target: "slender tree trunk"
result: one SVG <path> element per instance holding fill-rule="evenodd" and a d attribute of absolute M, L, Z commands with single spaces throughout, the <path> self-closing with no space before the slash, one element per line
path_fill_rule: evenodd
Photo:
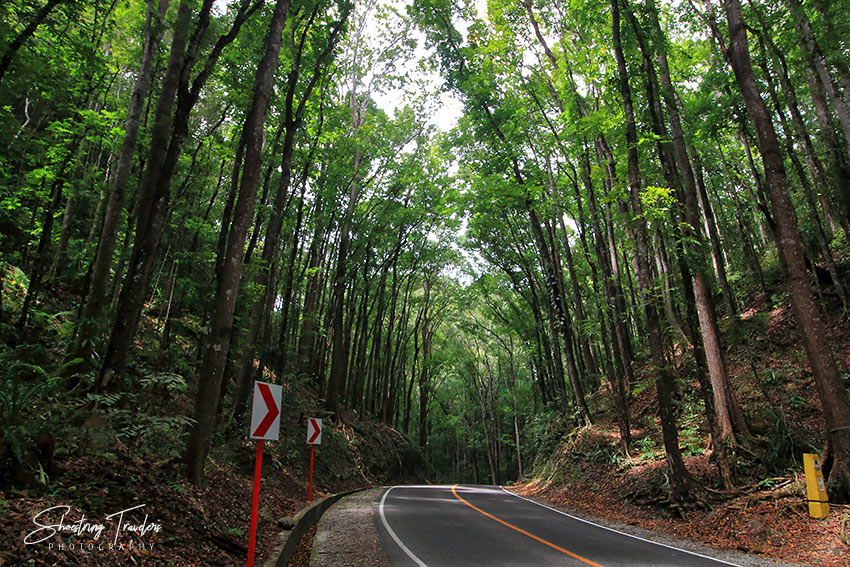
<path fill-rule="evenodd" d="M 326 227 L 322 217 L 323 213 L 323 204 L 321 191 L 316 197 L 313 209 L 314 228 L 306 265 L 307 278 L 298 347 L 298 371 L 301 376 L 309 377 L 315 386 L 319 387 L 319 377 L 312 374 L 313 366 L 315 338 L 320 318 L 319 309 L 319 296 L 322 284 L 320 269 L 323 262 L 320 246 L 325 237 Z M 320 178 L 324 176 L 320 173 Z"/>
<path fill-rule="evenodd" d="M 726 264 L 722 250 L 722 245 L 717 225 L 717 218 L 714 213 L 714 209 L 708 196 L 705 184 L 702 164 L 696 149 L 692 147 L 691 152 L 695 173 L 700 208 L 711 246 L 713 263 L 722 292 L 724 306 L 728 315 L 734 318 L 737 314 L 737 304 L 734 293 L 727 277 Z"/>
<path fill-rule="evenodd" d="M 577 334 L 581 351 L 588 371 L 595 386 L 599 385 L 600 372 L 595 360 L 590 349 L 589 342 L 583 331 L 583 327 L 587 320 L 585 313 L 584 301 L 581 296 L 581 291 L 568 238 L 562 215 L 558 220 L 560 226 L 562 237 L 562 249 L 568 272 L 574 298 L 575 312 L 579 327 Z"/>
<path fill-rule="evenodd" d="M 53 224 L 62 199 L 62 188 L 64 184 L 63 175 L 59 175 L 51 185 L 51 190 L 49 201 L 44 210 L 44 217 L 36 253 L 36 258 L 30 274 L 30 279 L 18 322 L 18 327 L 25 327 L 32 309 L 40 292 L 47 261 L 47 251 L 52 238 Z M 64 164 L 62 170 L 64 171 Z"/>
<path fill-rule="evenodd" d="M 244 23 L 260 6 L 260 2 L 249 4 L 250 0 L 242 0 L 229 31 L 219 37 L 207 55 L 203 68 L 190 83 L 190 78 L 208 25 L 212 2 L 204 2 L 193 33 L 189 38 L 189 26 L 192 11 L 189 2 L 181 0 L 174 29 L 171 54 L 157 107 L 155 123 L 151 136 L 151 148 L 137 203 L 136 235 L 130 265 L 122 288 L 117 311 L 96 387 L 105 388 L 113 377 L 122 373 L 143 307 L 149 280 L 149 275 L 170 210 L 171 183 L 176 172 L 184 141 L 188 134 L 190 114 L 225 48 L 235 39 Z M 176 96 L 176 108 L 171 117 Z"/>
<path fill-rule="evenodd" d="M 59 267 L 65 257 L 70 237 L 71 226 L 74 218 L 75 199 L 72 195 L 67 198 L 61 222 L 59 240 L 48 273 L 49 278 L 55 277 L 60 268 Z"/>
<path fill-rule="evenodd" d="M 144 33 L 145 41 L 139 71 L 132 92 L 125 123 L 125 131 L 114 174 L 95 256 L 91 266 L 88 288 L 84 302 L 85 306 L 79 324 L 73 357 L 83 360 L 77 370 L 84 373 L 90 366 L 98 320 L 105 300 L 105 292 L 110 280 L 109 273 L 112 263 L 129 179 L 144 107 L 150 88 L 152 66 L 165 30 L 164 19 L 169 0 L 160 0 L 155 10 L 155 0 L 148 0 Z"/>
<path fill-rule="evenodd" d="M 583 424 L 591 424 L 591 415 L 585 399 L 584 390 L 579 377 L 571 344 L 571 325 L 569 324 L 562 279 L 559 283 L 557 268 L 546 240 L 539 217 L 530 202 L 526 201 L 526 208 L 543 270 L 550 299 L 550 304 L 554 318 L 554 330 L 562 336 L 567 368 L 567 376 L 570 382 L 579 422 Z M 518 167 L 515 162 L 514 167 L 516 171 Z"/>
<path fill-rule="evenodd" d="M 82 136 L 78 136 L 72 142 L 61 162 L 56 176 L 51 185 L 49 201 L 44 208 L 44 216 L 36 254 L 36 258 L 30 273 L 30 280 L 17 325 L 25 328 L 31 310 L 40 293 L 48 261 L 48 248 L 52 239 L 53 225 L 62 200 L 67 169 L 76 155 L 82 141 Z M 35 218 L 36 211 L 32 214 Z"/>
<path fill-rule="evenodd" d="M 222 270 L 217 279 L 215 309 L 211 322 L 210 343 L 199 371 L 199 379 L 195 405 L 195 423 L 190 432 L 184 459 L 187 466 L 189 479 L 197 485 L 202 481 L 204 467 L 214 427 L 226 359 L 229 350 L 247 232 L 253 217 L 254 200 L 260 171 L 263 134 L 266 112 L 278 63 L 284 25 L 288 14 L 289 0 L 277 0 L 266 37 L 264 54 L 257 68 L 253 98 L 244 123 L 241 137 L 244 141 L 245 151 L 239 191 L 228 236 L 225 261 L 220 263 Z"/>
<path fill-rule="evenodd" d="M 725 0 L 725 4 L 730 40 L 728 53 L 730 62 L 749 114 L 755 126 L 767 178 L 767 183 L 776 216 L 781 255 L 785 258 L 783 265 L 790 288 L 792 305 L 814 376 L 824 415 L 827 442 L 833 459 L 831 465 L 825 472 L 829 474 L 832 496 L 835 501 L 850 502 L 850 401 L 830 348 L 829 333 L 816 303 L 806 268 L 802 244 L 790 195 L 778 139 L 772 122 L 753 75 L 746 32 L 740 2 L 736 0 Z"/>
<path fill-rule="evenodd" d="M 611 378 L 619 431 L 624 452 L 628 453 L 631 437 L 628 407 L 628 391 L 634 379 L 629 351 L 629 338 L 624 322 L 626 314 L 620 311 L 624 304 L 618 279 L 613 276 L 611 252 L 606 244 L 606 233 L 603 229 L 590 173 L 590 159 L 586 152 L 582 159 L 582 178 L 588 195 L 591 218 L 593 225 L 596 254 L 601 267 L 604 291 L 609 315 L 608 320 L 611 332 L 615 340 L 612 345 L 615 373 Z"/>
<path fill-rule="evenodd" d="M 671 499 L 674 505 L 680 505 L 686 502 L 694 482 L 684 464 L 679 446 L 678 434 L 672 397 L 674 386 L 668 363 L 665 357 L 660 321 L 652 287 L 649 259 L 649 242 L 640 195 L 640 177 L 638 168 L 637 137 L 634 115 L 625 59 L 620 38 L 620 17 L 619 0 L 612 0 L 613 20 L 613 46 L 617 62 L 619 86 L 626 118 L 626 140 L 628 147 L 628 172 L 631 201 L 636 219 L 635 224 L 637 267 L 637 277 L 643 299 L 650 348 L 655 372 L 660 418 L 667 460 L 670 467 Z"/>
<path fill-rule="evenodd" d="M 160 178 L 167 156 L 172 112 L 177 93 L 188 41 L 191 10 L 188 0 L 181 0 L 175 21 L 170 55 L 156 108 L 149 153 L 138 199 L 136 220 L 135 241 L 129 268 L 119 298 L 119 307 L 114 320 L 96 387 L 103 388 L 110 382 L 113 376 L 122 372 L 125 360 L 143 302 L 153 253 L 158 243 L 159 214 L 165 207 L 164 196 L 157 196 L 157 188 L 161 183 Z M 101 236 L 110 236 L 104 232 L 117 231 L 121 208 L 116 200 L 116 208 L 108 207 Z M 105 254 L 95 260 L 98 270 L 103 269 L 104 278 L 112 257 Z M 90 288 L 89 295 L 94 304 L 91 311 L 95 315 L 101 309 L 97 304 L 99 294 L 95 295 Z M 92 285 L 97 286 L 97 282 L 103 278 L 95 278 L 93 270 Z M 81 329 L 81 335 L 88 335 L 88 330 Z M 122 152 L 128 147 L 126 137 Z M 129 177 L 130 161 L 126 165 Z M 108 237 L 105 246 L 109 246 Z M 127 150 L 134 150 L 134 145 Z"/>
<path fill-rule="evenodd" d="M 656 39 L 656 61 L 658 65 L 662 92 L 670 123 L 673 147 L 677 168 L 681 177 L 685 201 L 685 218 L 687 222 L 685 233 L 693 244 L 690 264 L 692 268 L 694 297 L 709 375 L 714 396 L 714 409 L 717 422 L 720 436 L 714 443 L 725 443 L 734 440 L 745 441 L 751 436 L 729 378 L 711 293 L 711 283 L 707 267 L 704 261 L 706 255 L 703 234 L 701 230 L 697 185 L 689 159 L 674 88 L 670 75 L 663 35 L 653 2 L 650 11 L 650 19 Z M 723 447 L 715 447 L 720 453 L 718 460 L 725 483 L 730 484 L 729 467 Z"/>
<path fill-rule="evenodd" d="M 57 5 L 68 0 L 49 0 L 36 14 L 32 21 L 11 41 L 0 59 L 0 82 L 1 82 L 11 63 L 20 48 L 29 38 L 33 36 L 38 27 L 47 17 Z"/>
<path fill-rule="evenodd" d="M 846 156 L 850 159 L 850 112 L 843 98 L 839 95 L 839 91 L 828 69 L 822 52 L 813 32 L 811 24 L 799 0 L 786 0 L 786 4 L 796 22 L 796 28 L 800 37 L 804 53 L 808 60 L 809 65 L 814 69 L 821 84 L 829 100 L 833 107 L 844 138 L 844 148 Z"/>
<path fill-rule="evenodd" d="M 829 240 L 820 217 L 810 181 L 804 168 L 798 157 L 791 135 L 786 134 L 784 138 L 786 153 L 795 169 L 810 212 L 811 222 L 818 245 L 818 250 L 826 265 L 834 286 L 842 303 L 843 311 L 847 312 L 847 299 L 829 245 Z M 791 132 L 786 115 L 775 88 L 774 82 L 768 73 L 767 82 L 770 97 L 783 132 Z M 761 65 L 768 72 L 766 49 L 762 49 Z M 817 182 L 817 173 L 815 169 L 810 169 L 813 179 Z"/>
<path fill-rule="evenodd" d="M 332 348 L 331 371 L 328 381 L 325 400 L 325 408 L 335 416 L 339 413 L 340 389 L 345 380 L 346 362 L 349 354 L 344 349 L 345 344 L 343 331 L 344 323 L 344 305 L 348 266 L 348 256 L 351 244 L 351 237 L 350 232 L 353 215 L 359 193 L 359 174 L 355 173 L 355 178 L 352 183 L 349 199 L 342 221 L 340 229 L 340 240 L 337 256 L 336 270 L 332 284 L 333 295 L 331 305 L 332 323 Z M 358 149 L 355 161 L 355 172 L 358 172 L 360 159 Z"/>
<path fill-rule="evenodd" d="M 430 275 L 426 275 L 424 283 L 424 294 L 421 313 L 422 363 L 418 385 L 419 395 L 418 443 L 424 452 L 427 445 L 427 422 L 430 399 L 431 355 L 433 332 L 431 326 L 432 322 L 431 303 L 430 303 L 433 279 Z"/>
<path fill-rule="evenodd" d="M 318 12 L 319 4 L 316 4 L 303 29 L 287 78 L 287 88 L 282 119 L 285 129 L 280 167 L 281 175 L 264 240 L 259 272 L 256 282 L 261 292 L 251 308 L 248 334 L 241 356 L 242 367 L 237 386 L 236 410 L 241 412 L 244 408 L 250 386 L 250 371 L 259 345 L 264 343 L 261 331 L 270 315 L 276 292 L 275 282 L 272 276 L 277 262 L 283 219 L 292 197 L 290 193 L 292 160 L 295 148 L 295 137 L 302 124 L 304 110 L 321 73 L 326 59 L 332 51 L 349 12 L 347 9 L 332 31 L 327 45 L 317 58 L 308 81 L 301 93 L 301 100 L 296 105 L 295 98 L 301 72 L 301 62 L 307 35 Z M 283 308 L 286 312 L 289 307 L 285 301 Z M 291 282 L 291 277 L 287 277 L 287 281 Z"/>

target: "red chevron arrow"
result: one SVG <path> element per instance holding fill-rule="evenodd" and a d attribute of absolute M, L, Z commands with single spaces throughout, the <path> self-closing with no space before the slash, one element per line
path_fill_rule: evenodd
<path fill-rule="evenodd" d="M 268 384 L 262 383 L 258 383 L 257 385 L 264 401 L 267 407 L 268 412 L 252 435 L 252 437 L 261 437 L 265 436 L 267 432 L 280 413 Z"/>
<path fill-rule="evenodd" d="M 311 444 L 315 442 L 318 437 L 321 433 L 321 428 L 317 422 L 314 418 L 309 418 L 310 424 L 313 429 L 313 435 L 308 439 L 308 443 Z"/>

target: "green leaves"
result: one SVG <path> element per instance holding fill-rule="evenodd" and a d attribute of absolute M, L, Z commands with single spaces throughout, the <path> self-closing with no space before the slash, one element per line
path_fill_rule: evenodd
<path fill-rule="evenodd" d="M 648 186 L 641 194 L 641 201 L 644 207 L 644 214 L 648 220 L 657 221 L 661 221 L 669 216 L 671 208 L 677 203 L 673 189 L 666 187 Z"/>

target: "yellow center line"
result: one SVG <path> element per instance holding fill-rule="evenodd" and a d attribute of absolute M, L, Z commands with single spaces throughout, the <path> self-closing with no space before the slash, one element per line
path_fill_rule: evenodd
<path fill-rule="evenodd" d="M 456 489 L 458 485 L 456 484 L 452 486 L 452 492 L 456 498 L 471 508 L 485 516 L 490 518 L 509 528 L 514 530 L 534 540 L 584 563 L 594 567 L 605 567 L 548 541 L 503 520 L 477 507 L 459 495 Z"/>

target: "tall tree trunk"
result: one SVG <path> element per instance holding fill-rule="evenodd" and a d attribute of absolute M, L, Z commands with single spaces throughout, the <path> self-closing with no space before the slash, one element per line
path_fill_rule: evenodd
<path fill-rule="evenodd" d="M 146 167 L 137 199 L 135 240 L 128 271 L 119 298 L 119 306 L 112 327 L 96 387 L 103 388 L 110 382 L 113 376 L 122 372 L 125 360 L 143 303 L 153 254 L 158 243 L 159 218 L 165 211 L 164 195 L 156 190 L 161 186 L 160 178 L 168 153 L 172 111 L 177 94 L 188 41 L 191 13 L 189 0 L 180 1 L 174 26 L 170 55 L 155 112 L 154 125 L 151 132 L 150 152 L 146 161 Z M 108 262 L 110 258 L 104 257 L 102 262 Z M 120 214 L 120 207 L 117 208 L 116 215 Z"/>
<path fill-rule="evenodd" d="M 796 28 L 801 40 L 802 47 L 809 64 L 815 71 L 820 82 L 829 100 L 833 107 L 844 138 L 844 147 L 845 153 L 850 159 L 850 112 L 844 100 L 839 94 L 838 88 L 828 70 L 824 56 L 813 32 L 811 24 L 799 0 L 786 0 L 786 4 L 796 23 Z"/>
<path fill-rule="evenodd" d="M 424 283 L 424 294 L 421 313 L 422 363 L 418 384 L 419 395 L 418 442 L 423 451 L 427 448 L 427 422 L 430 399 L 431 356 L 432 342 L 434 332 L 432 328 L 431 295 L 433 284 L 433 277 L 426 275 Z"/>
<path fill-rule="evenodd" d="M 714 398 L 715 416 L 708 415 L 709 419 L 716 418 L 720 436 L 714 443 L 726 443 L 734 440 L 745 441 L 751 436 L 729 378 L 711 293 L 711 281 L 705 260 L 706 249 L 701 228 L 696 180 L 689 159 L 674 88 L 670 75 L 663 34 L 658 20 L 655 5 L 651 0 L 650 18 L 656 42 L 656 61 L 658 65 L 662 93 L 669 118 L 674 153 L 684 192 L 685 202 L 686 235 L 693 248 L 689 264 L 692 269 L 694 294 L 700 330 Z M 730 483 L 728 462 L 723 447 L 715 447 L 719 451 L 718 460 L 725 483 Z"/>
<path fill-rule="evenodd" d="M 61 162 L 56 176 L 51 185 L 49 201 L 44 208 L 44 218 L 42 222 L 41 232 L 37 248 L 36 257 L 30 275 L 30 280 L 17 325 L 25 328 L 31 310 L 40 293 L 48 261 L 47 251 L 52 238 L 53 225 L 62 200 L 67 168 L 76 155 L 82 140 L 82 136 L 78 136 L 72 142 Z M 37 213 L 34 209 L 33 216 Z"/>
<path fill-rule="evenodd" d="M 768 68 L 766 50 L 762 43 L 761 65 L 766 72 L 768 91 L 781 127 L 786 134 L 784 138 L 786 154 L 794 167 L 801 185 L 810 214 L 811 222 L 818 245 L 818 250 L 826 265 L 836 291 L 842 303 L 843 311 L 847 312 L 847 299 L 829 245 L 829 241 L 819 214 L 811 183 L 795 149 L 793 139 L 788 133 L 793 132 L 789 126 L 787 118 Z M 812 178 L 817 184 L 818 177 L 816 169 L 811 169 Z"/>
<path fill-rule="evenodd" d="M 830 481 L 832 498 L 836 501 L 845 502 L 850 501 L 850 401 L 830 348 L 829 333 L 816 303 L 805 264 L 803 248 L 790 195 L 778 139 L 772 122 L 753 75 L 745 26 L 739 0 L 724 0 L 730 37 L 728 57 L 748 111 L 755 127 L 765 168 L 769 193 L 775 211 L 783 264 L 790 289 L 792 305 L 814 376 L 824 415 L 827 441 L 832 462 L 825 469 Z"/>
<path fill-rule="evenodd" d="M 627 69 L 620 36 L 620 17 L 619 0 L 612 0 L 613 20 L 613 47 L 617 62 L 619 90 L 622 97 L 626 120 L 626 138 L 628 157 L 628 175 L 632 208 L 636 218 L 635 227 L 638 283 L 643 297 L 649 344 L 656 376 L 655 380 L 663 438 L 670 472 L 670 495 L 672 503 L 677 506 L 686 502 L 693 485 L 693 480 L 685 467 L 679 446 L 678 434 L 673 403 L 673 379 L 665 355 L 660 321 L 650 273 L 648 233 L 640 196 L 640 176 L 638 166 L 637 137 L 631 92 L 628 82 Z"/>
<path fill-rule="evenodd" d="M 75 199 L 72 194 L 66 199 L 60 230 L 59 240 L 48 273 L 48 278 L 55 277 L 60 268 L 60 265 L 65 258 L 70 237 L 71 226 L 74 218 Z"/>
<path fill-rule="evenodd" d="M 318 390 L 320 381 L 318 376 L 313 375 L 314 345 L 320 319 L 319 304 L 319 296 L 322 285 L 322 277 L 319 269 L 323 263 L 323 256 L 319 249 L 325 237 L 326 225 L 322 217 L 323 213 L 323 206 L 322 193 L 318 192 L 313 209 L 314 228 L 306 265 L 307 280 L 305 290 L 304 305 L 302 311 L 301 327 L 297 354 L 298 358 L 298 372 L 301 376 L 308 377 Z"/>
<path fill-rule="evenodd" d="M 221 262 L 222 269 L 217 278 L 215 305 L 210 331 L 210 343 L 200 368 L 194 412 L 195 423 L 190 432 L 184 459 L 187 466 L 189 479 L 197 485 L 202 481 L 204 466 L 214 428 L 225 364 L 230 345 L 235 307 L 238 294 L 247 232 L 253 217 L 254 200 L 260 171 L 264 124 L 266 112 L 278 63 L 284 25 L 288 14 L 289 0 L 277 0 L 266 37 L 264 54 L 257 68 L 254 91 L 251 106 L 246 115 L 241 137 L 244 141 L 245 150 L 239 191 L 228 236 L 225 262 Z"/>
<path fill-rule="evenodd" d="M 571 334 L 572 334 L 563 286 L 563 279 L 558 277 L 558 269 L 547 242 L 540 219 L 530 201 L 526 198 L 526 210 L 529 216 L 529 222 L 539 255 L 554 318 L 554 331 L 562 336 L 567 374 L 573 394 L 578 421 L 583 424 L 591 424 L 591 415 L 586 403 L 583 386 L 579 376 L 572 348 Z M 522 177 L 519 173 L 518 163 L 514 162 L 514 170 L 518 180 L 522 181 Z"/>
<path fill-rule="evenodd" d="M 826 148 L 832 172 L 832 186 L 841 205 L 845 223 L 850 221 L 850 118 L 845 104 L 839 99 L 819 46 L 815 38 L 810 24 L 798 0 L 784 0 L 796 23 L 797 32 L 802 42 L 802 50 L 807 62 L 806 74 L 814 108 L 820 130 L 820 137 Z M 844 137 L 838 135 L 833 126 L 833 118 L 829 109 L 829 101 L 835 107 Z"/>
<path fill-rule="evenodd" d="M 110 280 L 109 274 L 113 259 L 122 212 L 144 108 L 150 88 L 152 66 L 165 30 L 163 19 L 170 0 L 159 0 L 158 7 L 154 11 L 154 0 L 148 0 L 144 33 L 145 41 L 139 70 L 132 92 L 125 125 L 125 131 L 100 232 L 96 254 L 90 269 L 89 284 L 78 329 L 72 358 L 82 360 L 76 371 L 85 372 L 90 368 L 95 335 L 98 327 L 97 323 L 106 297 L 105 291 Z"/>
<path fill-rule="evenodd" d="M 276 266 L 284 214 L 291 200 L 290 189 L 292 174 L 292 158 L 295 148 L 295 135 L 302 125 L 304 110 L 323 69 L 326 59 L 332 51 L 341 30 L 345 24 L 349 10 L 346 10 L 331 32 L 327 45 L 317 58 L 307 83 L 303 88 L 300 101 L 296 104 L 295 99 L 301 73 L 301 62 L 307 36 L 321 5 L 317 3 L 305 24 L 288 74 L 283 116 L 285 131 L 280 165 L 281 174 L 264 241 L 259 273 L 256 282 L 261 292 L 251 308 L 248 335 L 241 356 L 241 370 L 237 386 L 236 411 L 241 412 L 244 408 L 250 386 L 250 376 L 258 346 L 264 343 L 260 332 L 270 315 L 276 293 L 276 287 L 272 275 Z M 284 311 L 290 307 L 285 302 Z"/>
<path fill-rule="evenodd" d="M 350 233 L 354 212 L 359 195 L 359 168 L 361 158 L 359 148 L 356 152 L 354 169 L 355 173 L 351 185 L 348 203 L 341 221 L 339 246 L 337 252 L 336 268 L 331 288 L 333 294 L 331 304 L 332 349 L 331 370 L 327 386 L 325 400 L 325 408 L 335 416 L 339 413 L 340 388 L 344 382 L 348 356 L 345 346 L 343 329 L 344 325 L 344 305 L 351 237 Z"/>
<path fill-rule="evenodd" d="M 575 313 L 579 328 L 577 331 L 577 336 L 584 361 L 592 382 L 598 387 L 600 376 L 600 371 L 592 354 L 588 338 L 585 335 L 584 326 L 587 320 L 585 313 L 584 302 L 582 298 L 580 286 L 568 237 L 562 215 L 558 219 L 562 236 L 561 241 L 561 247 L 567 267 L 573 294 L 573 301 L 575 308 Z"/>
<path fill-rule="evenodd" d="M 728 315 L 734 318 L 737 314 L 737 304 L 733 290 L 728 280 L 725 260 L 722 251 L 722 245 L 713 206 L 708 196 L 705 183 L 702 164 L 695 148 L 691 147 L 691 152 L 698 192 L 699 205 L 711 246 L 713 264 L 722 292 L 723 302 Z"/>
<path fill-rule="evenodd" d="M 122 374 L 130 347 L 144 304 L 151 269 L 163 230 L 168 220 L 172 181 L 176 172 L 184 141 L 188 133 L 190 115 L 224 48 L 235 39 L 244 23 L 260 6 L 260 1 L 242 0 L 229 31 L 219 37 L 207 55 L 203 68 L 190 83 L 191 74 L 210 20 L 211 0 L 204 0 L 193 34 L 189 38 L 189 25 L 192 12 L 188 1 L 180 0 L 168 66 L 157 106 L 155 123 L 151 136 L 151 148 L 137 203 L 136 235 L 130 264 L 122 289 L 103 364 L 98 377 L 97 388 L 105 388 L 113 377 Z M 176 109 L 171 120 L 176 95 Z"/>
<path fill-rule="evenodd" d="M 596 255 L 601 266 L 604 291 L 608 307 L 608 321 L 615 341 L 612 345 L 615 373 L 611 379 L 620 436 L 624 451 L 627 452 L 631 442 L 631 437 L 628 408 L 628 393 L 630 386 L 634 381 L 630 351 L 629 337 L 625 322 L 626 313 L 620 310 L 625 307 L 619 280 L 614 274 L 611 254 L 606 242 L 607 232 L 603 230 L 598 207 L 590 173 L 590 159 L 586 151 L 582 158 L 581 167 L 582 177 L 589 200 L 589 207 L 594 231 Z"/>

